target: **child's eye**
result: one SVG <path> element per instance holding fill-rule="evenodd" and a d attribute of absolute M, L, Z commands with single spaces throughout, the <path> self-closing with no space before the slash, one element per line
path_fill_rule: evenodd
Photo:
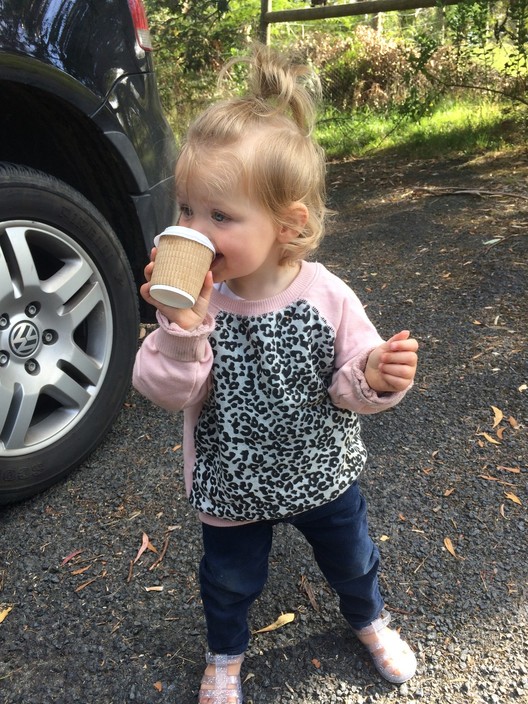
<path fill-rule="evenodd" d="M 181 214 L 184 218 L 188 218 L 192 216 L 192 209 L 188 206 L 184 204 L 183 204 L 179 206 L 180 215 Z"/>
<path fill-rule="evenodd" d="M 219 211 L 213 211 L 211 216 L 214 221 L 222 223 L 222 222 L 226 222 L 230 220 L 229 216 Z"/>

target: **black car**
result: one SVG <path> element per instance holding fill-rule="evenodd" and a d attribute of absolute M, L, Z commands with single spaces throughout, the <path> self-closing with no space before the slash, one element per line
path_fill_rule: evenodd
<path fill-rule="evenodd" d="M 147 22 L 141 0 L 0 0 L 0 504 L 28 497 L 66 475 L 98 445 L 120 409 L 127 392 L 137 344 L 139 318 L 137 290 L 154 236 L 172 221 L 175 144 L 160 105 Z"/>

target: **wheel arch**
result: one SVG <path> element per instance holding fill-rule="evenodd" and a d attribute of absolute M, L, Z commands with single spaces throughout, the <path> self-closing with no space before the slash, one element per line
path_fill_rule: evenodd
<path fill-rule="evenodd" d="M 134 194 L 141 200 L 141 185 L 116 145 L 119 141 L 117 128 L 110 140 L 89 116 L 72 103 L 33 85 L 0 80 L 0 92 L 4 101 L 0 117 L 0 132 L 10 137 L 0 142 L 0 160 L 28 166 L 52 175 L 68 184 L 88 199 L 108 221 L 119 238 L 128 258 L 135 278 L 138 283 L 142 280 L 142 271 L 146 257 L 145 247 Z M 89 106 L 84 98 L 83 109 Z"/>

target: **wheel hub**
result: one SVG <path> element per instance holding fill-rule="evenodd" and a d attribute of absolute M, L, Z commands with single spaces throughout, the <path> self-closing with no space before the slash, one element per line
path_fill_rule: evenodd
<path fill-rule="evenodd" d="M 40 344 L 41 337 L 38 327 L 32 321 L 26 320 L 22 320 L 14 325 L 9 336 L 9 345 L 10 349 L 14 355 L 20 358 L 25 359 L 34 355 Z"/>

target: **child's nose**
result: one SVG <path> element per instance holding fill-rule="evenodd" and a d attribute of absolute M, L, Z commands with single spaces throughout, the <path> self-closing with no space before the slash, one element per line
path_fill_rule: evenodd
<path fill-rule="evenodd" d="M 186 225 L 191 228 L 199 232 L 209 238 L 209 231 L 208 224 L 206 219 L 200 216 L 194 214 L 189 218 L 187 220 Z"/>

